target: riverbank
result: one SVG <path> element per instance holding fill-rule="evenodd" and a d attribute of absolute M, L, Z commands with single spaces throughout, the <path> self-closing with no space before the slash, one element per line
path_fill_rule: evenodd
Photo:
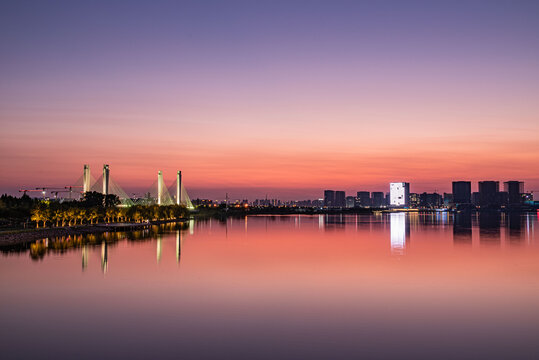
<path fill-rule="evenodd" d="M 102 223 L 90 225 L 71 226 L 50 228 L 28 229 L 15 230 L 0 232 L 0 247 L 7 247 L 17 245 L 22 245 L 46 238 L 68 236 L 100 233 L 122 231 L 129 231 L 145 229 L 153 225 L 175 222 L 184 222 L 188 219 L 176 219 L 172 220 L 165 220 L 137 223 Z"/>

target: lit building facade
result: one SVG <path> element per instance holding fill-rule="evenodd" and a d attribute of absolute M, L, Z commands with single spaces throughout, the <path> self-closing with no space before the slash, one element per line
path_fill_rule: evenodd
<path fill-rule="evenodd" d="M 410 186 L 409 183 L 403 182 L 396 182 L 394 183 L 390 183 L 390 206 L 395 207 L 408 207 L 409 205 Z"/>

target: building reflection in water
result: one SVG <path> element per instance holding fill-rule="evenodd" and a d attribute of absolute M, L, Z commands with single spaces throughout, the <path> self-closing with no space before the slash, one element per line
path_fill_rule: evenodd
<path fill-rule="evenodd" d="M 108 246 L 105 240 L 102 242 L 101 253 L 101 265 L 102 271 L 105 275 L 108 269 Z"/>
<path fill-rule="evenodd" d="M 344 214 L 340 214 L 334 215 L 326 214 L 324 220 L 324 227 L 326 230 L 333 229 L 344 229 L 346 223 Z"/>
<path fill-rule="evenodd" d="M 509 212 L 506 216 L 506 229 L 507 239 L 511 245 L 518 245 L 524 243 L 524 235 L 522 231 L 522 222 L 523 218 L 520 212 Z"/>
<path fill-rule="evenodd" d="M 479 212 L 480 242 L 482 244 L 488 244 L 497 245 L 501 243 L 501 235 L 500 228 L 501 216 L 500 212 L 494 211 L 483 211 Z"/>
<path fill-rule="evenodd" d="M 472 245 L 472 213 L 468 211 L 456 212 L 454 216 L 453 231 L 453 240 L 455 244 L 461 244 Z"/>
<path fill-rule="evenodd" d="M 391 252 L 394 254 L 404 254 L 406 246 L 407 234 L 406 217 L 406 213 L 389 213 L 390 219 L 390 234 Z"/>

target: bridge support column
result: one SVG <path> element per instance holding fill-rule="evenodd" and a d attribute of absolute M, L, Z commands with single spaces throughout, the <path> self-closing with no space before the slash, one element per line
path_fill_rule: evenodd
<path fill-rule="evenodd" d="M 176 204 L 179 205 L 181 204 L 181 196 L 182 176 L 181 171 L 177 171 L 177 177 L 176 200 Z"/>
<path fill-rule="evenodd" d="M 158 171 L 158 181 L 157 188 L 158 186 L 157 203 L 159 205 L 161 205 L 162 201 L 162 195 L 163 189 L 162 191 L 163 183 L 163 178 L 162 171 Z"/>
<path fill-rule="evenodd" d="M 90 166 L 86 164 L 84 165 L 83 178 L 83 192 L 85 193 L 90 191 Z"/>
<path fill-rule="evenodd" d="M 104 166 L 103 164 L 103 193 L 104 195 L 108 195 L 109 193 L 109 174 L 110 170 L 109 169 L 109 165 L 105 164 Z"/>

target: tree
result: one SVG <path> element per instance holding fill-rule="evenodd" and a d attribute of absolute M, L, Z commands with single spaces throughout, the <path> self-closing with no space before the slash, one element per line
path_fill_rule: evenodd
<path fill-rule="evenodd" d="M 114 207 L 120 204 L 120 200 L 118 196 L 113 194 L 109 194 L 105 196 L 104 201 L 104 206 L 107 207 Z"/>
<path fill-rule="evenodd" d="M 97 208 L 93 207 L 95 208 L 90 209 L 89 216 L 91 222 L 89 223 L 93 224 L 93 221 L 96 220 L 96 224 L 99 216 L 99 212 Z"/>
<path fill-rule="evenodd" d="M 77 214 L 80 221 L 80 225 L 82 225 L 84 219 L 86 219 L 87 214 L 87 210 L 85 209 L 79 209 Z"/>
<path fill-rule="evenodd" d="M 63 218 L 63 211 L 60 209 L 58 208 L 52 211 L 52 217 L 51 217 L 54 222 L 55 220 L 56 226 L 57 228 L 59 224 L 59 223 Z"/>
<path fill-rule="evenodd" d="M 84 197 L 81 203 L 85 207 L 91 208 L 92 207 L 102 207 L 104 203 L 104 195 L 101 193 L 93 191 L 89 191 L 91 192 L 86 192 L 84 193 Z"/>
<path fill-rule="evenodd" d="M 107 222 L 110 222 L 111 218 L 114 218 L 116 214 L 116 208 L 112 207 L 108 207 L 110 208 L 106 208 L 105 213 L 105 218 Z"/>
<path fill-rule="evenodd" d="M 68 226 L 71 226 L 71 222 L 76 218 L 76 209 L 72 208 L 68 208 L 66 212 L 66 216 L 68 221 Z"/>
<path fill-rule="evenodd" d="M 31 214 L 31 220 L 36 222 L 36 228 L 39 228 L 39 224 L 42 220 L 43 222 L 43 209 L 39 207 L 35 207 L 37 208 L 32 209 Z"/>

